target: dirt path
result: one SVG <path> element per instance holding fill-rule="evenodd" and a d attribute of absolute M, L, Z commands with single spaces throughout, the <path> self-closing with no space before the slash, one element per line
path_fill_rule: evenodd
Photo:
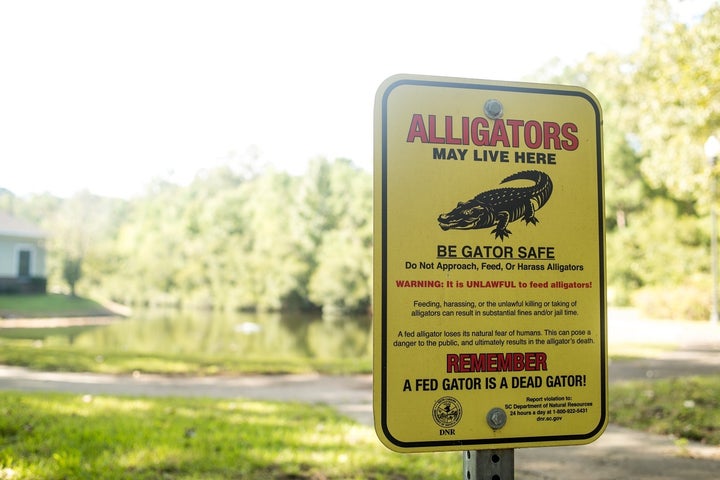
<path fill-rule="evenodd" d="M 289 400 L 333 405 L 341 412 L 366 425 L 372 425 L 372 378 L 368 375 L 346 376 L 295 375 L 226 377 L 168 377 L 149 375 L 124 376 L 30 371 L 22 368 L 0 366 L 0 390 L 47 391 L 61 391 L 95 395 L 170 396 L 231 398 L 238 397 L 266 400 Z M 631 479 L 636 480 L 718 480 L 720 476 L 720 448 L 692 444 L 679 447 L 671 438 L 646 434 L 611 425 L 598 441 L 586 446 L 517 449 L 515 455 L 516 479 L 562 480 L 581 478 L 585 480 Z M 610 382 L 641 378 L 661 378 L 686 375 L 717 375 L 720 371 L 720 326 L 704 323 L 646 322 L 627 312 L 614 311 L 609 320 L 609 342 L 612 348 L 637 348 L 643 345 L 653 345 L 653 349 L 645 358 L 610 362 L 609 373 Z"/>

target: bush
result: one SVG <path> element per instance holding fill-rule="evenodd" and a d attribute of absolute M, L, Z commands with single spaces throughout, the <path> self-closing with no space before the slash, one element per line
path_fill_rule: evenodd
<path fill-rule="evenodd" d="M 711 297 L 711 282 L 705 277 L 692 279 L 685 285 L 658 287 L 644 287 L 633 294 L 633 303 L 645 317 L 651 318 L 681 320 L 706 320 L 710 317 Z"/>

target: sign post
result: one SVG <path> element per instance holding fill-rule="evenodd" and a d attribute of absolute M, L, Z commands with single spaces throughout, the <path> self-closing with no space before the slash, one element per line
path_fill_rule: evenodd
<path fill-rule="evenodd" d="M 607 365 L 601 109 L 588 91 L 575 87 L 416 76 L 393 76 L 380 85 L 375 103 L 374 422 L 380 441 L 394 451 L 503 450 L 524 447 L 584 444 L 599 438 L 607 423 Z"/>

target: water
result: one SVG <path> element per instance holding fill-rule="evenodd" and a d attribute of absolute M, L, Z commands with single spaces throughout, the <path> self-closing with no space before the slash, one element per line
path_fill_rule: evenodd
<path fill-rule="evenodd" d="M 233 354 L 253 358 L 286 357 L 316 359 L 333 359 L 348 358 L 369 359 L 371 354 L 371 321 L 369 316 L 316 316 L 300 314 L 223 314 L 200 312 L 157 311 L 137 312 L 133 317 L 105 326 L 87 328 L 82 331 L 59 331 L 49 334 L 44 341 L 47 345 L 72 345 L 100 350 L 199 356 Z"/>

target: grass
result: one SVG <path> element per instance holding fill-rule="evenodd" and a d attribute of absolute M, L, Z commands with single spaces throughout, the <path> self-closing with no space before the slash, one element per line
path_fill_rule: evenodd
<path fill-rule="evenodd" d="M 0 396 L 0 479 L 176 479 L 294 479 L 386 479 L 457 478 L 461 471 L 462 460 L 458 453 L 441 453 L 406 455 L 393 453 L 380 445 L 373 430 L 344 418 L 326 406 L 236 400 L 120 398 L 116 397 L 2 392 Z"/>
<path fill-rule="evenodd" d="M 357 424 L 325 406 L 258 401 L 163 398 L 142 398 L 61 394 L 0 392 L 0 479 L 140 479 L 234 479 L 263 480 L 359 479 L 392 480 L 431 478 L 444 479 L 457 478 L 461 470 L 461 456 L 457 453 L 396 454 L 382 447 L 371 428 Z M 643 425 L 650 431 L 718 444 L 720 379 L 698 378 L 633 382 L 611 388 L 611 421 L 636 428 Z"/>
<path fill-rule="evenodd" d="M 661 357 L 665 353 L 676 350 L 677 346 L 675 345 L 659 343 L 645 343 L 641 344 L 633 343 L 629 344 L 615 343 L 609 345 L 608 351 L 610 358 L 615 360 L 624 359 L 653 358 Z"/>
<path fill-rule="evenodd" d="M 234 355 L 201 355 L 149 353 L 141 353 L 129 351 L 114 351 L 96 350 L 74 346 L 57 346 L 47 345 L 43 342 L 26 339 L 0 338 L 0 364 L 27 367 L 35 370 L 52 371 L 66 371 L 123 374 L 136 372 L 176 375 L 219 375 L 301 373 L 345 374 L 368 373 L 372 371 L 371 359 L 361 360 L 353 358 L 327 359 L 312 359 L 292 357 L 271 357 L 257 358 Z"/>
<path fill-rule="evenodd" d="M 0 318 L 30 318 L 88 316 L 107 315 L 111 313 L 97 302 L 86 298 L 55 294 L 42 295 L 38 294 L 30 294 L 26 295 L 0 295 Z"/>
<path fill-rule="evenodd" d="M 720 378 L 716 376 L 709 377 L 687 377 L 664 380 L 630 382 L 610 386 L 610 418 L 611 422 L 639 430 L 660 434 L 667 434 L 683 439 L 714 445 L 720 445 Z"/>
<path fill-rule="evenodd" d="M 0 342 L 3 338 L 12 339 L 25 339 L 41 341 L 50 336 L 54 336 L 59 335 L 65 337 L 70 337 L 78 335 L 89 329 L 95 327 L 85 326 L 68 326 L 66 327 L 40 328 L 0 328 Z"/>

